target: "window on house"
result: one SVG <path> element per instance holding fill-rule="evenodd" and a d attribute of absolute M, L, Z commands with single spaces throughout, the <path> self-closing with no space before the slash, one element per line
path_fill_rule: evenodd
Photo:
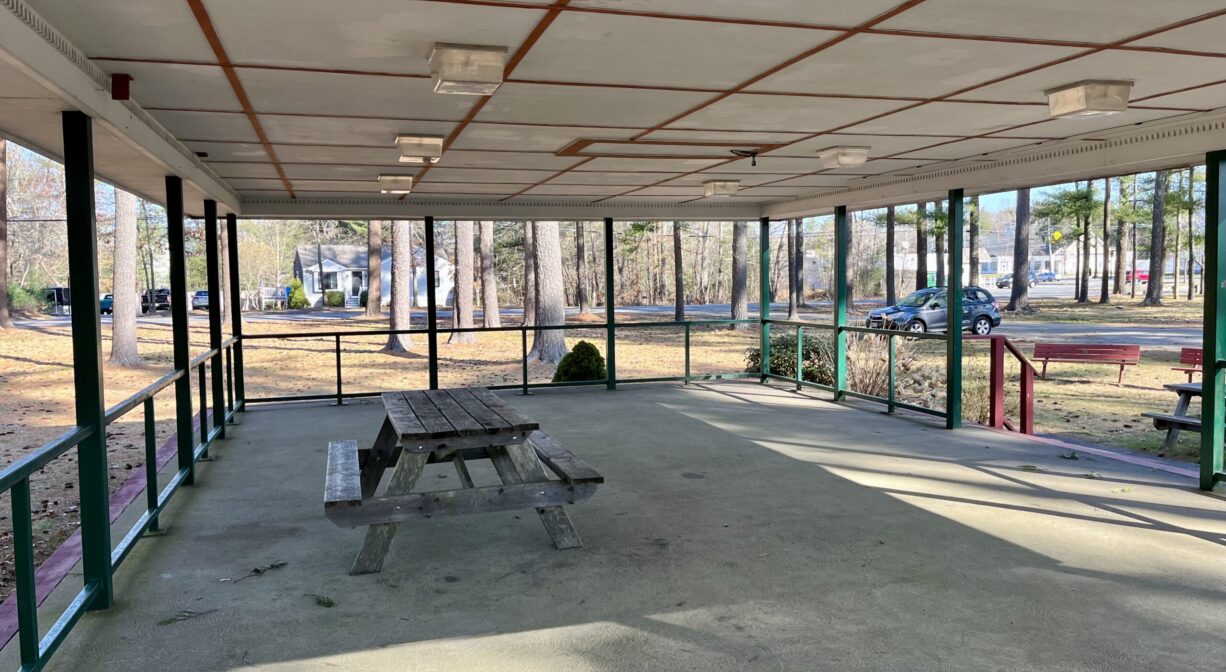
<path fill-rule="evenodd" d="M 433 285 L 435 289 L 441 287 L 441 273 L 436 270 L 434 276 L 434 285 Z"/>
<path fill-rule="evenodd" d="M 323 282 L 323 290 L 333 290 L 337 289 L 337 274 L 334 272 L 326 272 L 322 274 Z"/>

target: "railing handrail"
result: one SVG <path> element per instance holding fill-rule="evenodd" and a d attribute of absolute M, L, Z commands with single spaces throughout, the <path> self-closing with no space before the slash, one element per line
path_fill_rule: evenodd
<path fill-rule="evenodd" d="M 187 373 L 187 371 L 177 369 L 170 372 L 131 396 L 106 410 L 104 417 L 104 423 L 109 425 L 142 403 L 147 399 L 151 398 Z"/>
<path fill-rule="evenodd" d="M 985 335 L 969 335 L 964 338 L 967 340 L 1001 340 L 1004 346 L 1017 360 L 1021 365 L 1027 368 L 1033 373 L 1037 374 L 1038 370 L 1007 336 L 1000 334 L 989 334 Z"/>
<path fill-rule="evenodd" d="M 94 431 L 92 427 L 80 426 L 75 426 L 59 436 L 0 471 L 0 492 L 6 492 L 53 460 L 91 436 Z"/>

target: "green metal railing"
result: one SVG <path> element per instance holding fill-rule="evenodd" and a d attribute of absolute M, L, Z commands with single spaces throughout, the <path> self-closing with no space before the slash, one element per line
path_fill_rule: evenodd
<path fill-rule="evenodd" d="M 486 385 L 490 390 L 519 390 L 526 395 L 531 389 L 584 386 L 605 386 L 612 390 L 619 383 L 680 382 L 688 383 L 698 380 L 725 380 L 758 377 L 758 373 L 739 371 L 695 376 L 692 371 L 692 333 L 695 328 L 752 324 L 759 324 L 759 320 L 704 320 L 641 322 L 594 324 L 575 324 L 456 328 L 423 328 L 399 330 L 366 330 L 291 332 L 243 335 L 243 341 L 332 339 L 335 362 L 335 392 L 329 393 L 251 397 L 244 400 L 246 404 L 318 400 L 334 400 L 339 406 L 346 399 L 376 397 L 383 391 L 344 391 L 343 342 L 344 338 L 399 335 L 420 335 L 436 343 L 439 336 L 457 333 L 495 333 L 520 332 L 520 351 L 519 364 L 521 379 L 519 383 Z M 529 335 L 535 331 L 606 331 L 614 339 L 606 343 L 606 367 L 608 374 L 605 378 L 587 381 L 547 382 L 531 382 L 529 367 Z M 682 329 L 683 333 L 684 367 L 679 375 L 651 377 L 617 377 L 615 365 L 617 332 L 635 329 L 659 329 L 664 328 Z M 431 389 L 438 388 L 439 357 L 436 349 L 429 349 L 427 355 L 428 377 Z"/>
<path fill-rule="evenodd" d="M 113 575 L 145 533 L 158 530 L 158 516 L 193 471 L 196 460 L 206 455 L 210 444 L 224 433 L 224 425 L 243 404 L 230 395 L 224 400 L 214 399 L 210 410 L 207 384 L 203 383 L 205 368 L 212 363 L 229 359 L 239 339 L 231 338 L 223 342 L 221 349 L 211 349 L 191 360 L 188 368 L 173 371 L 106 411 L 103 418 L 104 429 L 138 407 L 143 407 L 146 493 L 146 510 L 111 551 L 108 572 Z M 77 426 L 0 472 L 0 491 L 10 492 L 14 535 L 15 592 L 20 658 L 23 672 L 41 669 L 60 645 L 73 626 L 102 593 L 99 580 L 87 580 L 83 587 L 43 637 L 39 639 L 38 602 L 34 557 L 30 478 L 52 461 L 92 436 L 92 427 Z M 154 397 L 181 379 L 188 378 L 193 367 L 201 372 L 199 434 L 192 437 L 195 447 L 189 464 L 181 464 L 173 477 L 159 491 L 158 464 Z M 226 386 L 233 386 L 233 370 L 226 374 Z M 100 519 L 110 528 L 109 514 Z M 178 410 L 191 416 L 192 408 Z M 87 533 L 82 520 L 82 536 Z"/>

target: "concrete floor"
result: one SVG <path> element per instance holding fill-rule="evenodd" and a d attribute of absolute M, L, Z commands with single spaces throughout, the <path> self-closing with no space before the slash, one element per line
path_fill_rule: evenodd
<path fill-rule="evenodd" d="M 346 573 L 363 532 L 336 528 L 321 515 L 325 444 L 336 438 L 371 442 L 382 413 L 379 405 L 262 407 L 247 413 L 201 472 L 200 485 L 184 492 L 165 516 L 171 534 L 142 542 L 117 576 L 117 607 L 85 617 L 49 670 L 299 671 L 876 670 L 1163 670 L 1218 670 L 1226 650 L 1226 501 L 1194 492 L 1189 480 L 1110 460 L 1061 460 L 1060 450 L 977 429 L 949 432 L 928 421 L 828 403 L 778 387 L 731 383 L 542 393 L 509 399 L 608 478 L 592 500 L 570 510 L 586 545 L 579 550 L 555 551 L 535 515 L 493 514 L 404 524 L 382 574 L 352 577 Z M 281 559 L 287 566 L 240 582 L 222 581 Z M 455 473 L 439 469 L 422 479 L 451 486 Z M 182 609 L 204 614 L 159 626 Z M 308 593 L 331 597 L 335 607 L 319 607 Z"/>

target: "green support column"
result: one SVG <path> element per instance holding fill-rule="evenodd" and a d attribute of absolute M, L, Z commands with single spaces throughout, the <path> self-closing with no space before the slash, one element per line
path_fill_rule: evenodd
<path fill-rule="evenodd" d="M 771 349 L 770 344 L 771 320 L 769 283 L 770 277 L 770 217 L 761 217 L 760 222 L 759 241 L 760 249 L 760 290 L 759 294 L 760 318 L 760 344 L 761 356 L 760 381 L 764 383 L 771 372 L 770 367 Z"/>
<path fill-rule="evenodd" d="M 173 366 L 184 374 L 175 382 L 177 463 L 180 471 L 186 470 L 185 484 L 194 484 L 194 435 L 191 381 L 188 318 L 182 179 L 176 176 L 167 176 L 165 180 L 168 249 L 171 301 Z"/>
<path fill-rule="evenodd" d="M 89 611 L 111 607 L 113 596 L 110 555 L 109 476 L 106 451 L 98 280 L 92 136 L 92 119 L 80 111 L 66 111 L 62 116 L 69 275 L 71 292 L 74 388 L 77 426 L 90 427 L 92 433 L 78 445 L 78 463 L 83 576 L 85 584 L 97 587 Z"/>
<path fill-rule="evenodd" d="M 1208 491 L 1214 489 L 1215 484 L 1223 480 L 1223 442 L 1226 438 L 1226 412 L 1223 397 L 1226 392 L 1226 380 L 1222 362 L 1226 359 L 1226 292 L 1221 291 L 1226 280 L 1223 275 L 1226 270 L 1226 237 L 1222 234 L 1226 225 L 1226 211 L 1222 210 L 1226 198 L 1226 187 L 1221 178 L 1226 162 L 1226 149 L 1207 153 L 1206 162 L 1204 303 L 1203 322 L 1203 358 L 1204 364 L 1202 400 L 1202 429 L 1200 435 L 1200 489 Z"/>
<path fill-rule="evenodd" d="M 236 340 L 233 346 L 233 352 L 234 410 L 244 409 L 245 394 L 243 374 L 242 315 L 241 285 L 239 283 L 239 262 L 237 220 L 235 213 L 227 213 L 226 218 L 228 253 L 228 266 L 231 308 L 232 332 Z"/>
<path fill-rule="evenodd" d="M 846 333 L 843 329 L 847 323 L 848 260 L 850 232 L 846 206 L 836 206 L 835 211 L 835 225 L 834 312 L 834 398 L 836 402 L 843 399 L 846 386 L 847 351 L 846 344 Z"/>
<path fill-rule="evenodd" d="M 437 313 L 435 279 L 436 275 L 434 218 L 428 215 L 425 219 L 424 229 L 426 264 L 428 349 L 429 383 L 430 390 L 438 389 L 438 368 Z"/>
<path fill-rule="evenodd" d="M 606 323 L 606 346 L 607 390 L 616 390 L 616 328 L 615 305 L 614 270 L 614 223 L 613 218 L 607 216 L 604 220 L 605 297 Z"/>
<path fill-rule="evenodd" d="M 204 205 L 207 289 L 209 293 L 208 311 L 209 323 L 209 349 L 219 349 L 222 341 L 222 301 L 220 283 L 221 263 L 219 250 L 220 244 L 216 201 L 205 199 Z M 211 360 L 213 428 L 219 428 L 219 438 L 225 438 L 225 413 L 224 361 L 220 353 Z"/>
<path fill-rule="evenodd" d="M 948 238 L 947 289 L 947 357 L 946 424 L 950 430 L 962 427 L 962 371 L 963 333 L 962 326 L 963 306 L 962 283 L 963 254 L 964 196 L 962 189 L 949 190 L 947 207 L 948 217 L 947 228 Z"/>

